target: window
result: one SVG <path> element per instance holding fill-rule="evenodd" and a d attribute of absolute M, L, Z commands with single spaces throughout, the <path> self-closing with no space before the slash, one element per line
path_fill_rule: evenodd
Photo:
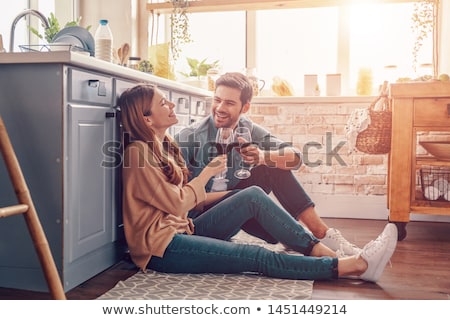
<path fill-rule="evenodd" d="M 22 11 L 29 8 L 38 10 L 47 17 L 50 15 L 50 12 L 54 12 L 55 4 L 55 0 L 41 0 L 39 1 L 19 0 L 17 1 L 13 1 L 1 4 L 2 19 L 0 19 L 0 32 L 3 36 L 4 47 L 9 51 L 10 33 L 11 26 L 16 16 Z M 24 44 L 28 44 L 31 40 L 33 43 L 37 41 L 37 37 L 31 35 L 28 28 L 28 21 L 43 34 L 44 31 L 39 20 L 33 16 L 28 16 L 23 18 L 17 23 L 14 34 L 14 51 L 16 52 L 20 51 L 19 45 Z"/>
<path fill-rule="evenodd" d="M 2 17 L 0 20 L 0 34 L 2 34 L 4 48 L 9 52 L 10 35 L 10 31 L 11 25 L 14 19 L 19 12 L 27 7 L 27 0 L 21 0 L 19 1 L 14 1 L 7 3 L 9 4 L 4 3 L 0 5 L 1 7 Z M 24 43 L 26 31 L 25 24 L 23 26 L 18 24 L 16 27 L 15 38 L 15 44 L 20 43 Z"/>
<path fill-rule="evenodd" d="M 238 12 L 227 12 L 197 13 L 189 15 L 190 27 L 193 42 L 185 45 L 182 52 L 182 56 L 178 59 L 175 70 L 187 73 L 189 69 L 186 61 L 186 57 L 193 58 L 200 60 L 206 59 L 209 62 L 220 60 L 223 71 L 243 71 L 245 67 L 245 51 L 246 46 L 245 29 L 245 12 L 240 11 Z"/>
<path fill-rule="evenodd" d="M 374 87 L 373 94 L 380 83 L 388 77 L 387 73 L 396 73 L 388 79 L 402 77 L 417 77 L 412 68 L 412 50 L 414 39 L 411 27 L 411 17 L 414 4 L 407 2 L 397 3 L 357 4 L 348 6 L 292 9 L 266 10 L 256 11 L 254 20 L 246 20 L 245 12 L 195 13 L 189 15 L 192 37 L 196 41 L 184 47 L 181 57 L 177 63 L 176 70 L 186 68 L 185 57 L 219 59 L 222 63 L 223 71 L 243 71 L 248 61 L 254 61 L 259 77 L 266 81 L 265 89 L 270 89 L 272 77 L 279 76 L 289 81 L 293 86 L 296 95 L 303 95 L 303 82 L 304 74 L 318 74 L 320 88 L 325 88 L 325 74 L 342 73 L 342 95 L 355 95 L 358 70 L 369 65 L 372 69 Z M 428 64 L 432 62 L 432 41 L 431 36 L 426 40 L 418 58 L 418 64 Z M 246 43 L 255 43 L 256 50 L 245 50 Z M 254 39 L 246 39 L 246 25 L 249 29 L 248 35 Z M 385 69 L 389 65 L 396 65 L 397 69 Z M 256 56 L 245 56 L 252 53 Z"/>
<path fill-rule="evenodd" d="M 318 74 L 320 87 L 323 88 L 320 75 L 337 73 L 338 44 L 338 18 L 339 10 L 335 7 L 328 7 L 324 8 L 315 8 L 284 10 L 257 11 L 256 20 L 256 68 L 260 77 L 270 84 L 272 77 L 278 76 L 289 81 L 292 85 L 297 95 L 303 95 L 303 80 L 305 74 Z"/>
<path fill-rule="evenodd" d="M 349 37 L 350 41 L 349 52 L 349 69 L 351 88 L 354 90 L 357 79 L 358 69 L 370 65 L 372 66 L 374 79 L 375 84 L 379 84 L 385 79 L 395 80 L 399 77 L 416 77 L 413 67 L 413 61 L 412 50 L 415 39 L 411 27 L 411 19 L 414 3 L 396 3 L 398 4 L 370 5 L 361 5 L 351 7 L 349 11 Z M 423 48 L 419 53 L 418 60 L 418 64 L 432 64 L 432 35 L 425 42 Z M 396 70 L 394 75 L 387 75 L 390 71 L 384 67 L 393 65 L 397 66 Z M 419 68 L 416 73 L 420 75 L 423 71 Z M 429 69 L 427 74 L 431 75 Z"/>

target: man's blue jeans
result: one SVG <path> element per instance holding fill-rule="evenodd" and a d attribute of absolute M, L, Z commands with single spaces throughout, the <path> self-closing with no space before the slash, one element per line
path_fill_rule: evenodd
<path fill-rule="evenodd" d="M 271 277 L 290 279 L 299 279 L 312 280 L 337 278 L 337 258 L 325 257 L 309 257 L 312 248 L 318 241 L 312 234 L 308 232 L 285 210 L 278 205 L 259 187 L 252 186 L 233 194 L 205 212 L 194 220 L 195 230 L 195 235 L 176 234 L 167 248 L 162 258 L 152 256 L 148 268 L 157 271 L 175 273 L 230 273 L 253 272 Z M 228 240 L 237 233 L 246 222 L 254 218 L 272 237 L 292 249 L 307 256 L 275 253 L 259 246 L 233 243 Z"/>
<path fill-rule="evenodd" d="M 285 170 L 277 168 L 273 168 L 261 165 L 254 168 L 253 167 L 251 176 L 247 179 L 242 180 L 232 189 L 242 189 L 255 185 L 260 187 L 268 194 L 272 192 L 275 197 L 282 206 L 296 219 L 305 210 L 310 207 L 314 206 L 314 204 L 301 185 L 290 170 Z M 270 243 L 277 243 L 277 240 L 270 236 L 262 226 L 256 220 L 250 220 L 243 226 L 243 230 Z"/>
<path fill-rule="evenodd" d="M 247 179 L 243 179 L 236 185 L 229 188 L 237 191 L 252 186 L 259 186 L 268 194 L 272 192 L 278 201 L 289 214 L 296 219 L 306 209 L 315 205 L 291 171 L 262 166 L 253 167 L 251 176 Z M 252 235 L 273 244 L 279 242 L 274 238 L 255 220 L 251 219 L 242 226 L 243 230 Z M 203 212 L 191 210 L 188 217 L 195 218 L 200 216 Z M 205 208 L 206 209 L 216 205 L 222 199 Z"/>

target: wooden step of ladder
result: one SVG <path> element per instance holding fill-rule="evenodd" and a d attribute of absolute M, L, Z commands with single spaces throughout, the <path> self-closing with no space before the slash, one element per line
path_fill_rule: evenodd
<path fill-rule="evenodd" d="M 23 214 L 31 237 L 46 279 L 52 299 L 62 300 L 66 299 L 64 291 L 54 260 L 45 234 L 34 206 L 33 201 L 9 137 L 2 118 L 0 115 L 0 149 L 14 189 L 19 204 L 0 208 L 0 218 L 8 217 L 14 215 Z"/>

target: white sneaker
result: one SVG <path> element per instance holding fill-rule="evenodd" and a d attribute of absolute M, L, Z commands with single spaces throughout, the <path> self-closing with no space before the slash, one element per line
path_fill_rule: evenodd
<path fill-rule="evenodd" d="M 392 223 L 388 223 L 381 234 L 374 240 L 365 245 L 360 255 L 368 264 L 368 268 L 359 278 L 366 281 L 376 282 L 380 277 L 386 265 L 390 259 L 396 247 L 398 234 L 397 227 Z"/>
<path fill-rule="evenodd" d="M 321 243 L 322 243 L 328 247 L 332 250 L 337 252 L 339 256 L 351 256 L 356 255 L 361 253 L 361 250 L 362 249 L 351 243 L 343 237 L 339 230 L 333 228 L 329 228 L 326 233 L 325 237 L 323 239 L 319 239 Z"/>

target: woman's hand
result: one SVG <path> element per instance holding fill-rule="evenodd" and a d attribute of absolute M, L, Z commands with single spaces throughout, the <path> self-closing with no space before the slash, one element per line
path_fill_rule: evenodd
<path fill-rule="evenodd" d="M 203 180 L 205 185 L 209 180 L 211 177 L 216 175 L 221 172 L 225 171 L 227 167 L 227 156 L 225 155 L 219 155 L 211 160 L 208 164 L 201 172 L 198 177 L 199 178 Z"/>

